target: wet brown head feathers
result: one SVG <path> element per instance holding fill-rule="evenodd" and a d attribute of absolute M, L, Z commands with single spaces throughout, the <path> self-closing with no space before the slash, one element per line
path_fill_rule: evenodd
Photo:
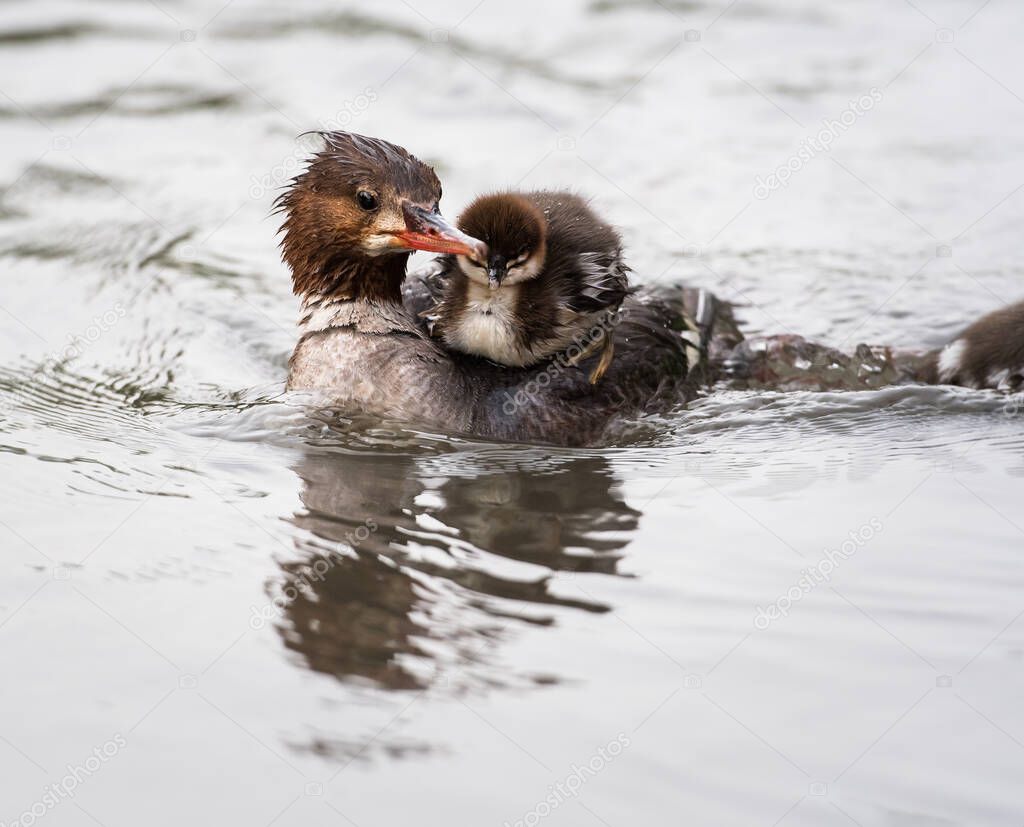
<path fill-rule="evenodd" d="M 275 212 L 283 213 L 281 255 L 292 271 L 293 291 L 301 295 L 334 295 L 355 298 L 381 298 L 399 300 L 408 252 L 388 252 L 373 246 L 373 239 L 404 227 L 401 203 L 405 200 L 431 209 L 441 198 L 441 185 L 433 169 L 399 146 L 374 138 L 346 132 L 318 132 L 325 145 L 311 157 L 305 170 L 295 177 L 275 203 Z M 360 193 L 369 193 L 377 204 L 371 211 L 360 205 Z"/>

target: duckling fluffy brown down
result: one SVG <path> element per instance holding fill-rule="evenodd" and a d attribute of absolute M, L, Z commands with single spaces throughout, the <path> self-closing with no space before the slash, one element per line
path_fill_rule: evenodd
<path fill-rule="evenodd" d="M 511 367 L 528 367 L 567 352 L 576 363 L 599 351 L 603 354 L 591 372 L 591 381 L 597 381 L 607 368 L 612 355 L 610 330 L 622 301 L 629 294 L 628 269 L 623 260 L 621 237 L 579 195 L 560 191 L 502 192 L 482 196 L 470 204 L 457 221 L 460 230 L 486 244 L 486 256 L 452 255 L 441 257 L 431 279 L 437 304 L 426 312 L 434 335 L 440 337 L 449 348 Z"/>

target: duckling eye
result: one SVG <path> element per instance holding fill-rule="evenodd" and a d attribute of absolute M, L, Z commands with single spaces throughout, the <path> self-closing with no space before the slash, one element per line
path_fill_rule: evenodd
<path fill-rule="evenodd" d="M 517 267 L 525 263 L 529 256 L 528 254 L 529 250 L 524 248 L 517 253 L 510 263 L 509 267 Z"/>
<path fill-rule="evenodd" d="M 372 193 L 365 190 L 360 190 L 357 194 L 357 202 L 362 209 L 369 212 L 378 208 L 378 198 Z"/>

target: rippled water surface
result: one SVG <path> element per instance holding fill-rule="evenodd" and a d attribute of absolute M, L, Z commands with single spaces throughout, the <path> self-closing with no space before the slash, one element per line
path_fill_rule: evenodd
<path fill-rule="evenodd" d="M 638 280 L 689 280 L 737 303 L 747 332 L 799 332 L 847 349 L 860 341 L 934 347 L 967 320 L 1024 294 L 1019 231 L 1024 214 L 1024 95 L 1020 10 L 1007 0 L 830 3 L 674 0 L 323 2 L 6 2 L 0 12 L 0 258 L 0 536 L 4 555 L 0 595 L 0 822 L 9 824 L 484 825 L 1019 825 L 1024 819 L 1023 421 L 1014 400 L 950 388 L 903 388 L 848 394 L 715 393 L 672 419 L 641 423 L 613 447 L 574 451 L 492 444 L 313 414 L 282 390 L 297 308 L 276 251 L 271 201 L 304 152 L 297 134 L 325 124 L 388 137 L 436 165 L 451 215 L 477 191 L 508 185 L 577 187 L 622 228 Z M 806 150 L 823 129 L 834 132 L 829 149 Z M 844 115 L 865 94 L 872 107 Z M 784 187 L 769 176 L 789 166 Z"/>

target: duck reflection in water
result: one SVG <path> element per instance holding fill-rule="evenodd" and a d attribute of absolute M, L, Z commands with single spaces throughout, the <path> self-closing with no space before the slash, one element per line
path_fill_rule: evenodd
<path fill-rule="evenodd" d="M 312 670 L 389 689 L 425 689 L 437 682 L 455 691 L 476 686 L 532 685 L 557 681 L 557 675 L 515 674 L 488 668 L 495 648 L 516 623 L 553 625 L 560 610 L 598 612 L 611 610 L 571 584 L 558 583 L 558 572 L 616 575 L 622 552 L 638 528 L 640 513 L 626 505 L 605 460 L 595 456 L 570 458 L 553 467 L 486 470 L 486 459 L 451 455 L 420 456 L 323 451 L 306 454 L 296 469 L 304 484 L 300 495 L 306 510 L 293 519 L 302 532 L 295 559 L 281 561 L 283 617 L 277 627 L 285 643 Z"/>

